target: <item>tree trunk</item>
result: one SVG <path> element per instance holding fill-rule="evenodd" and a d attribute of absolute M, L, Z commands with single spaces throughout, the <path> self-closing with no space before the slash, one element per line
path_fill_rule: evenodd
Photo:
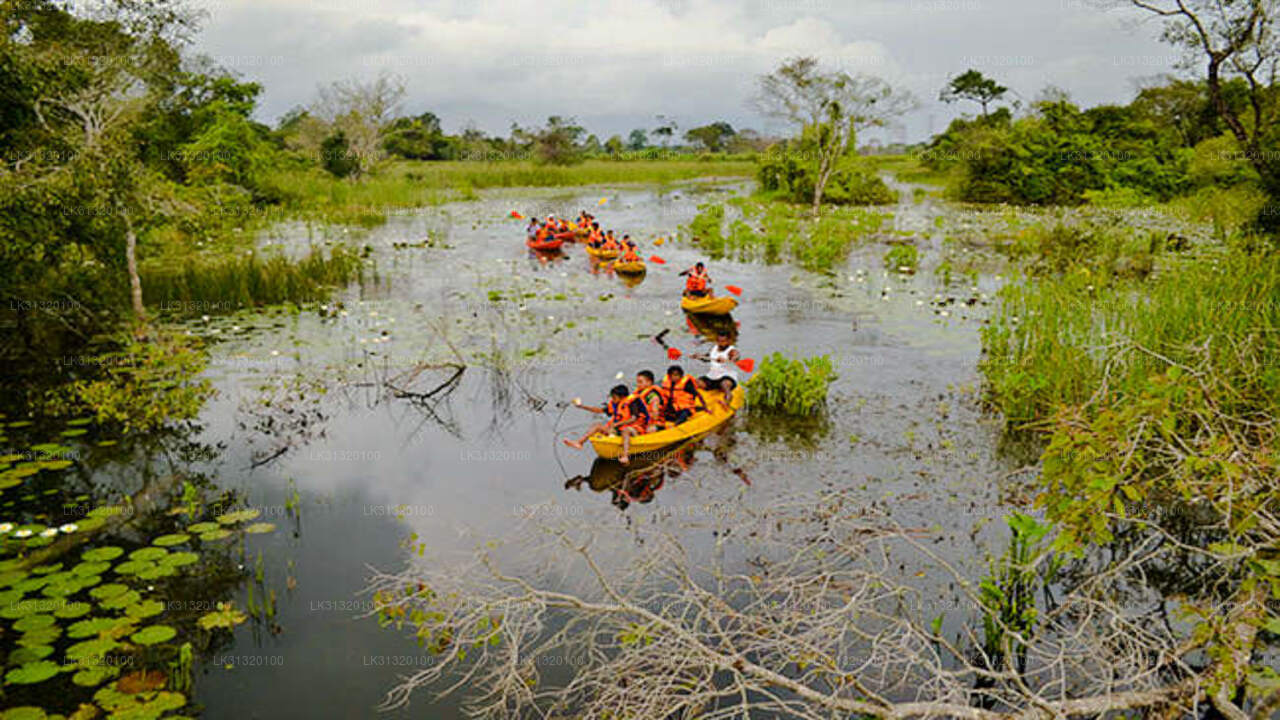
<path fill-rule="evenodd" d="M 129 277 L 132 308 L 138 325 L 145 325 L 146 318 L 142 295 L 142 290 L 136 256 L 137 236 L 131 220 L 126 210 L 123 215 L 126 227 L 126 245 L 125 249 L 127 269 Z"/>

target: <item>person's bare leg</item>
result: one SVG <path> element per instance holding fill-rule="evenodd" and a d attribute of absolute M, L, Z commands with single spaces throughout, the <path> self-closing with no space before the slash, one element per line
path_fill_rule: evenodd
<path fill-rule="evenodd" d="M 563 439 L 564 444 L 575 449 L 582 449 L 584 444 L 591 436 L 604 431 L 605 426 L 601 424 L 597 424 L 587 431 L 588 432 L 579 439 L 575 441 L 568 439 Z"/>
<path fill-rule="evenodd" d="M 630 440 L 635 431 L 634 428 L 629 427 L 624 429 L 621 431 L 622 443 L 622 451 L 619 457 L 619 462 L 624 465 L 629 464 L 629 454 Z"/>
<path fill-rule="evenodd" d="M 720 387 L 722 394 L 720 402 L 726 412 L 731 412 L 732 409 L 729 403 L 732 393 L 732 382 L 726 378 L 720 381 Z"/>

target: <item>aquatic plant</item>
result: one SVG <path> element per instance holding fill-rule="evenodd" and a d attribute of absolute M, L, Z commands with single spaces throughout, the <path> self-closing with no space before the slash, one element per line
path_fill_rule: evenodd
<path fill-rule="evenodd" d="M 999 670 L 1007 657 L 1013 659 L 1020 673 L 1025 671 L 1027 645 L 1036 628 L 1038 616 L 1036 593 L 1051 580 L 1058 566 L 1053 552 L 1043 549 L 1042 544 L 1052 528 L 1023 513 L 1014 513 L 1006 517 L 1010 533 L 1010 543 L 1004 554 L 990 562 L 990 574 L 979 582 L 979 596 L 983 611 L 983 661 L 991 670 Z M 1038 567 L 1043 561 L 1045 568 L 1043 574 Z"/>
<path fill-rule="evenodd" d="M 365 262 L 357 251 L 338 244 L 327 253 L 316 247 L 301 259 L 294 259 L 281 254 L 261 255 L 255 252 L 210 258 L 201 256 L 163 264 L 147 264 L 141 271 L 145 302 L 165 315 L 181 317 L 228 313 L 241 308 L 324 299 L 332 288 L 343 286 L 361 277 Z"/>
<path fill-rule="evenodd" d="M 919 260 L 919 252 L 916 246 L 912 244 L 894 244 L 886 254 L 884 260 L 884 266 L 891 271 L 910 273 L 915 273 Z"/>
<path fill-rule="evenodd" d="M 807 415 L 817 413 L 825 407 L 829 385 L 837 378 L 830 357 L 825 355 L 812 357 L 801 360 L 787 357 L 776 351 L 761 362 L 753 375 L 746 383 L 748 405 L 754 409 L 775 411 L 796 415 Z"/>
<path fill-rule="evenodd" d="M 756 260 L 771 264 L 790 260 L 809 272 L 827 273 L 843 263 L 854 245 L 880 229 L 889 215 L 882 211 L 859 207 L 838 207 L 826 210 L 816 221 L 804 208 L 783 203 L 736 198 L 729 203 L 743 215 L 729 223 L 727 235 L 724 228 L 726 215 L 725 204 L 710 203 L 699 206 L 699 212 L 686 228 L 688 234 L 697 239 L 699 248 L 713 259 L 729 258 L 741 261 Z"/>

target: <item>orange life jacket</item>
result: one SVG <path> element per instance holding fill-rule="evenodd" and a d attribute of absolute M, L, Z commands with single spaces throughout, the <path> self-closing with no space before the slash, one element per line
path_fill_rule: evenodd
<path fill-rule="evenodd" d="M 670 376 L 664 376 L 662 384 L 662 389 L 666 394 L 668 402 L 675 411 L 694 409 L 700 396 L 696 384 L 690 376 L 684 374 L 679 381 L 672 383 Z"/>
<path fill-rule="evenodd" d="M 618 249 L 618 245 L 615 239 L 611 237 L 606 237 L 602 245 L 603 249 L 610 250 L 614 250 Z"/>
<path fill-rule="evenodd" d="M 631 408 L 632 402 L 640 398 L 633 392 L 621 401 L 610 400 L 607 408 L 613 421 L 615 429 L 619 431 L 627 427 L 634 427 L 638 433 L 643 433 L 649 423 L 648 409 L 641 400 L 644 411 L 643 415 L 633 415 Z"/>
<path fill-rule="evenodd" d="M 708 277 L 706 273 L 692 270 L 686 280 L 686 291 L 706 291 Z"/>
<path fill-rule="evenodd" d="M 640 261 L 640 256 L 635 252 L 634 248 L 628 247 L 621 258 L 625 262 L 636 262 Z"/>

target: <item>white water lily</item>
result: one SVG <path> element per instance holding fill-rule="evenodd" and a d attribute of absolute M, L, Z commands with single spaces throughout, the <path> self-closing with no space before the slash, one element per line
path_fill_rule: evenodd
<path fill-rule="evenodd" d="M 624 374 L 623 372 L 619 372 L 615 375 L 615 379 L 616 379 L 620 380 L 624 378 Z"/>
<path fill-rule="evenodd" d="M 14 527 L 12 523 L 0 523 L 0 534 L 6 534 L 11 531 Z"/>
<path fill-rule="evenodd" d="M 13 533 L 15 538 L 24 538 L 29 537 L 33 534 L 31 530 L 27 529 L 21 529 Z"/>
<path fill-rule="evenodd" d="M 202 321 L 206 322 L 210 321 L 210 316 L 208 315 L 202 315 Z"/>
<path fill-rule="evenodd" d="M 271 356 L 279 356 L 280 352 L 277 350 L 274 350 L 270 351 Z"/>
<path fill-rule="evenodd" d="M 74 523 L 68 523 L 63 525 L 58 528 L 59 531 L 65 533 L 72 533 L 78 530 L 78 526 Z"/>
<path fill-rule="evenodd" d="M 40 536 L 48 538 L 56 536 L 58 534 L 58 530 L 55 528 L 47 528 L 40 532 Z"/>

